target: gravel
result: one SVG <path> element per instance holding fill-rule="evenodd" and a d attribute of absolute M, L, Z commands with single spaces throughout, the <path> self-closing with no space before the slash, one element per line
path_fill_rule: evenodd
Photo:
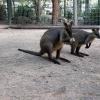
<path fill-rule="evenodd" d="M 30 29 L 31 30 L 25 29 L 26 30 L 20 29 L 0 29 L 0 100 L 100 100 L 100 41 L 99 39 L 95 39 L 95 40 L 89 49 L 85 49 L 84 46 L 81 49 L 81 51 L 86 53 L 90 55 L 90 56 L 82 58 L 74 56 L 70 54 L 70 47 L 69 45 L 65 45 L 61 52 L 61 56 L 71 61 L 71 63 L 67 63 L 60 60 L 61 64 L 62 65 L 58 65 L 48 61 L 40 57 L 38 57 L 18 51 L 19 50 L 16 49 L 21 48 L 29 50 L 38 51 L 40 50 L 39 41 L 41 37 L 46 30 L 42 30 Z M 55 53 L 52 55 L 55 56 Z"/>

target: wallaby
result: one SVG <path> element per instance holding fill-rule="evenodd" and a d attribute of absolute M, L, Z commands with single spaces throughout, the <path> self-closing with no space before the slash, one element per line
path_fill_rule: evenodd
<path fill-rule="evenodd" d="M 76 41 L 70 44 L 69 42 L 70 46 L 71 44 L 71 54 L 81 57 L 88 56 L 90 55 L 83 53 L 79 52 L 80 49 L 82 45 L 86 45 L 85 49 L 86 48 L 88 48 L 92 45 L 91 44 L 95 38 L 100 38 L 99 31 L 99 29 L 92 29 L 92 34 L 91 32 L 87 32 L 83 30 L 79 29 L 72 29 L 72 33 L 73 37 L 75 40 Z M 67 44 L 68 44 L 68 43 L 67 42 Z"/>
<path fill-rule="evenodd" d="M 49 54 L 48 55 L 48 57 L 50 61 L 56 63 L 54 64 L 59 64 L 61 63 L 56 60 L 57 58 L 58 60 L 58 58 L 65 61 L 70 63 L 70 61 L 64 58 L 60 57 L 60 52 L 63 46 L 65 41 L 71 41 L 71 43 L 73 39 L 72 36 L 72 22 L 66 23 L 68 22 L 64 22 L 64 28 L 53 28 L 46 31 L 43 35 L 40 40 L 40 49 L 41 47 L 40 52 L 28 51 L 29 50 L 17 49 L 20 51 L 34 55 L 39 56 L 41 56 L 45 53 Z M 56 51 L 56 59 L 55 60 L 52 56 L 52 52 L 55 51 Z"/>

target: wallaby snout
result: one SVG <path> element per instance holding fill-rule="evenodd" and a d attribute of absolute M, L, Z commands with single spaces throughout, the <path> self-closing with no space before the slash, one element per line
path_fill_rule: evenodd
<path fill-rule="evenodd" d="M 70 39 L 70 43 L 74 43 L 75 42 L 75 38 L 73 37 L 71 38 Z"/>
<path fill-rule="evenodd" d="M 95 37 L 100 38 L 99 28 L 94 29 L 93 27 L 92 32 L 97 36 Z"/>
<path fill-rule="evenodd" d="M 67 32 L 70 38 L 72 38 L 72 26 L 73 22 L 71 21 L 67 23 L 66 22 L 64 23 L 65 29 Z"/>

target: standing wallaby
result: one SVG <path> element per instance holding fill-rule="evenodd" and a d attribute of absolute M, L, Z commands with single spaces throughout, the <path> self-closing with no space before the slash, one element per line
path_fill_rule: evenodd
<path fill-rule="evenodd" d="M 72 38 L 72 22 L 66 23 L 68 22 L 64 22 L 64 28 L 53 28 L 46 31 L 41 38 L 40 43 L 40 49 L 41 47 L 40 52 L 28 51 L 29 50 L 17 49 L 20 51 L 34 55 L 39 56 L 41 56 L 45 53 L 49 54 L 48 55 L 49 60 L 57 64 L 59 64 L 61 63 L 56 60 L 57 58 L 58 60 L 58 58 L 67 62 L 71 62 L 70 61 L 64 58 L 60 57 L 60 52 L 62 48 L 65 41 L 70 41 L 74 40 Z M 52 56 L 52 52 L 55 51 L 56 51 L 56 59 L 55 60 Z"/>
<path fill-rule="evenodd" d="M 72 33 L 73 37 L 75 40 L 76 41 L 71 44 L 69 43 L 71 46 L 71 54 L 81 57 L 88 56 L 90 55 L 83 53 L 79 52 L 80 49 L 82 45 L 86 45 L 85 49 L 86 48 L 88 48 L 92 45 L 91 44 L 95 38 L 100 38 L 99 31 L 99 29 L 92 29 L 92 34 L 91 32 L 87 32 L 83 30 L 77 29 L 72 29 Z M 67 42 L 66 44 L 68 44 Z"/>

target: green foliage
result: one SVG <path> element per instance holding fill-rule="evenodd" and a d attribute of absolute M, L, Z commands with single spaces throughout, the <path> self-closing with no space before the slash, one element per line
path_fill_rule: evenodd
<path fill-rule="evenodd" d="M 100 25 L 100 7 L 98 6 L 94 8 L 90 10 L 91 11 L 87 14 L 85 14 L 85 16 L 84 20 L 86 24 L 99 25 Z"/>
<path fill-rule="evenodd" d="M 69 11 L 66 12 L 66 17 L 68 20 L 72 19 L 73 14 Z"/>
<path fill-rule="evenodd" d="M 90 16 L 89 17 L 93 24 L 95 24 L 100 25 L 100 7 L 99 6 L 94 9 L 91 9 Z"/>
<path fill-rule="evenodd" d="M 16 11 L 12 20 L 13 23 L 18 24 L 28 24 L 32 23 L 35 17 L 34 14 L 35 16 L 33 9 L 26 5 L 25 6 L 21 5 L 23 6 L 18 6 L 18 9 Z"/>
<path fill-rule="evenodd" d="M 4 5 L 0 5 L 0 20 L 5 20 L 6 16 L 6 7 Z"/>

